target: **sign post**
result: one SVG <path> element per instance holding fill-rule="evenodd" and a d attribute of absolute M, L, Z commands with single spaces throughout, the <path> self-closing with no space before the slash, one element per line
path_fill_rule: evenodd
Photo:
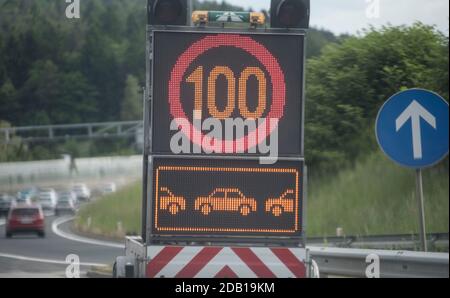
<path fill-rule="evenodd" d="M 376 134 L 378 143 L 385 154 L 391 159 L 402 166 L 416 170 L 416 194 L 418 202 L 421 246 L 423 251 L 427 251 L 426 228 L 424 205 L 423 179 L 422 175 L 423 169 L 435 165 L 441 161 L 448 155 L 449 147 L 449 105 L 442 97 L 433 92 L 421 89 L 412 89 L 398 93 L 390 98 L 384 105 L 379 112 L 376 124 Z"/>
<path fill-rule="evenodd" d="M 424 203 L 423 184 L 422 173 L 422 169 L 417 169 L 416 172 L 416 196 L 418 201 L 418 205 L 420 226 L 420 239 L 422 250 L 426 252 L 428 251 L 426 236 L 426 224 L 425 220 Z"/>

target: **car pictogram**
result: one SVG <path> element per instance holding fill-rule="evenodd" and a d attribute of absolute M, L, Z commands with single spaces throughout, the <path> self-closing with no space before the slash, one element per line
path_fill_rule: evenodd
<path fill-rule="evenodd" d="M 294 191 L 291 189 L 289 189 L 283 193 L 279 198 L 268 199 L 265 204 L 265 208 L 266 212 L 272 213 L 275 217 L 279 217 L 284 213 L 293 213 L 294 211 Z"/>
<path fill-rule="evenodd" d="M 175 196 L 169 188 L 165 187 L 161 187 L 160 192 L 160 210 L 167 210 L 170 214 L 175 215 L 176 215 L 181 211 L 185 211 L 186 209 L 186 201 L 184 197 L 180 196 Z"/>
<path fill-rule="evenodd" d="M 198 197 L 195 202 L 195 210 L 200 211 L 203 215 L 207 216 L 214 211 L 235 212 L 239 212 L 243 216 L 248 216 L 252 212 L 256 212 L 257 208 L 257 204 L 255 199 L 245 197 L 239 189 L 233 188 L 216 188 L 210 195 L 206 197 Z"/>

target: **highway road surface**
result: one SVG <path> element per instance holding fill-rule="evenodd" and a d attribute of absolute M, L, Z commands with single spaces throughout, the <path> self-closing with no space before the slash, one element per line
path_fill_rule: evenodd
<path fill-rule="evenodd" d="M 3 218 L 0 218 L 0 278 L 26 278 L 39 277 L 46 278 L 50 277 L 55 278 L 62 278 L 66 277 L 66 270 L 69 264 L 65 262 L 67 256 L 73 254 L 79 256 L 80 266 L 80 277 L 86 277 L 86 273 L 91 266 L 112 265 L 116 257 L 124 254 L 124 247 L 119 243 L 113 243 L 91 240 L 73 235 L 70 231 L 70 217 L 63 217 L 57 218 L 52 216 L 46 218 L 46 237 L 41 239 L 34 235 L 16 235 L 11 239 L 6 239 L 5 234 L 5 227 Z"/>

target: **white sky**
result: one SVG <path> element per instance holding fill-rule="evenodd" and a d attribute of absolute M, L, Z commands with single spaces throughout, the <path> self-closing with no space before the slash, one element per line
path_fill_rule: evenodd
<path fill-rule="evenodd" d="M 377 26 L 388 24 L 396 25 L 411 24 L 417 20 L 429 25 L 437 25 L 439 29 L 447 35 L 449 34 L 449 0 L 311 0 L 311 24 L 316 27 L 328 29 L 337 34 L 344 33 L 354 33 L 363 28 L 367 28 L 369 24 Z M 251 7 L 256 11 L 263 9 L 269 10 L 270 6 L 270 0 L 227 0 L 227 2 L 247 8 Z M 367 19 L 366 12 L 369 2 L 380 1 L 380 14 L 378 19 Z"/>

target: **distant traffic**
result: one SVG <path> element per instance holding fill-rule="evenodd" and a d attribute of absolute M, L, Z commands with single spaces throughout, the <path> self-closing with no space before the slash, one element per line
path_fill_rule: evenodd
<path fill-rule="evenodd" d="M 56 189 L 54 188 L 42 188 L 33 186 L 22 189 L 14 194 L 0 194 L 0 217 L 5 217 L 5 234 L 6 238 L 11 238 L 17 234 L 35 234 L 41 238 L 45 238 L 45 216 L 75 215 L 78 211 L 82 204 L 89 203 L 96 196 L 101 196 L 113 193 L 117 191 L 117 185 L 113 182 L 109 182 L 101 185 L 92 190 L 84 183 L 77 183 L 65 188 Z"/>

